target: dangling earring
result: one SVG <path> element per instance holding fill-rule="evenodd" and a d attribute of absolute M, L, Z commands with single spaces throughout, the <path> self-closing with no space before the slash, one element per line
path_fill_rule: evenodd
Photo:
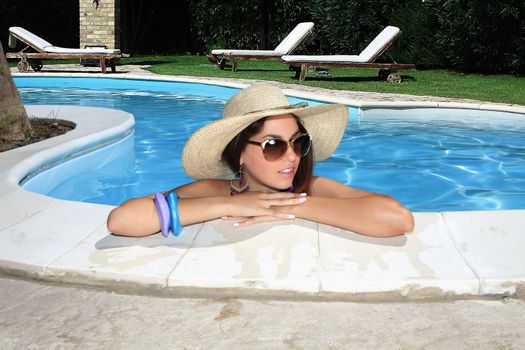
<path fill-rule="evenodd" d="M 234 179 L 230 180 L 230 195 L 233 195 L 247 192 L 249 189 L 249 185 L 247 181 L 244 185 L 242 185 L 244 177 L 243 165 L 241 165 L 238 172 L 234 174 L 236 178 L 238 177 L 239 185 L 242 187 L 236 187 L 234 184 Z"/>

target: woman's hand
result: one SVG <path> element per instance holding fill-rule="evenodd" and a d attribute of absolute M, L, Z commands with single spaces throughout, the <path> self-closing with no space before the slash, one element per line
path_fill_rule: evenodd
<path fill-rule="evenodd" d="M 232 222 L 234 227 L 243 227 L 251 225 L 257 223 L 277 221 L 282 221 L 283 219 L 278 217 L 272 216 L 257 216 L 253 217 L 221 217 L 220 219 L 224 221 Z M 285 219 L 288 220 L 293 219 L 292 217 Z"/>
<path fill-rule="evenodd" d="M 288 212 L 282 211 L 283 207 L 288 206 L 294 206 L 302 204 L 306 201 L 306 194 L 300 194 L 284 192 L 271 193 L 255 192 L 248 192 L 231 197 L 231 202 L 230 215 L 220 218 L 227 221 L 233 221 L 235 226 L 247 226 L 256 223 L 261 222 L 293 219 L 296 216 Z"/>

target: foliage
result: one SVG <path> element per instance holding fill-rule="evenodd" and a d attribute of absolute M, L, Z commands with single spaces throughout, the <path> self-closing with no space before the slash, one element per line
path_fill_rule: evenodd
<path fill-rule="evenodd" d="M 419 0 L 408 0 L 389 15 L 389 24 L 401 28 L 403 34 L 398 41 L 392 48 L 392 55 L 398 62 L 408 62 L 417 64 L 418 69 L 440 67 L 444 67 L 444 61 L 441 54 L 436 48 L 436 29 L 438 25 L 437 17 L 429 3 Z"/>
<path fill-rule="evenodd" d="M 217 0 L 190 0 L 190 10 L 192 14 L 193 22 L 193 28 L 200 46 L 206 51 L 220 47 L 224 48 L 228 47 L 235 48 L 257 48 L 258 42 L 259 19 L 257 15 L 253 15 L 259 13 L 258 1 L 254 0 L 229 0 L 225 1 Z"/>
<path fill-rule="evenodd" d="M 437 48 L 442 54 L 450 66 L 465 71 L 502 72 L 525 73 L 525 2 L 521 0 L 429 0 L 430 6 L 437 17 L 439 24 L 437 32 Z"/>
<path fill-rule="evenodd" d="M 201 52 L 208 52 L 215 48 L 227 48 L 256 49 L 260 48 L 261 32 L 261 22 L 262 0 L 188 0 L 192 19 L 192 27 L 199 44 Z M 275 47 L 297 23 L 307 19 L 304 1 L 294 0 L 281 0 L 275 2 L 272 7 L 272 17 L 270 21 L 270 29 L 272 34 L 270 38 L 270 47 Z"/>
<path fill-rule="evenodd" d="M 351 0 L 347 1 L 331 0 L 311 0 L 311 10 L 312 19 L 316 26 L 317 38 L 319 42 L 319 52 L 325 54 L 357 54 L 364 49 L 369 42 L 388 24 L 388 18 L 397 6 L 401 4 L 404 0 L 387 0 L 367 1 Z"/>

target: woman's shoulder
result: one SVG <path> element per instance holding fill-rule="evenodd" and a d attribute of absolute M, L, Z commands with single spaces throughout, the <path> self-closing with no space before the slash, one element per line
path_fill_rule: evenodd
<path fill-rule="evenodd" d="M 177 194 L 181 197 L 193 198 L 198 197 L 205 197 L 218 196 L 229 195 L 230 180 L 210 179 L 206 179 L 204 180 L 198 180 L 176 188 Z"/>

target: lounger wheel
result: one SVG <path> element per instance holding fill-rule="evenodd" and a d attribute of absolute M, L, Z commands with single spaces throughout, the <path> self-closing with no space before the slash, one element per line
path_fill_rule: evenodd
<path fill-rule="evenodd" d="M 41 70 L 43 66 L 43 62 L 39 59 L 33 59 L 29 61 L 29 63 L 32 69 L 36 72 L 40 71 Z"/>
<path fill-rule="evenodd" d="M 17 68 L 19 72 L 23 72 L 24 73 L 29 71 L 29 66 L 30 66 L 27 60 L 23 59 L 17 64 Z"/>
<path fill-rule="evenodd" d="M 390 73 L 387 78 L 387 82 L 392 83 L 397 83 L 395 84 L 401 83 L 401 77 L 399 73 L 395 72 L 391 73 Z"/>

